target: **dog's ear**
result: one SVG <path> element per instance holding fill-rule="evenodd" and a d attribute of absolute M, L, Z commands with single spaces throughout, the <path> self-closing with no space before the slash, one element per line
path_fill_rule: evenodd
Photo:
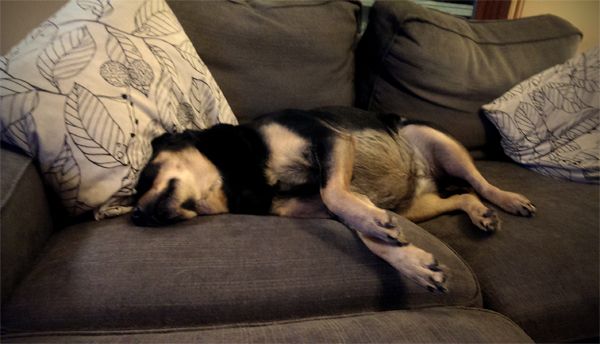
<path fill-rule="evenodd" d="M 158 154 L 158 152 L 162 150 L 166 150 L 177 151 L 193 145 L 195 140 L 197 136 L 201 131 L 190 130 L 186 130 L 180 133 L 165 133 L 160 136 L 153 139 L 151 143 L 152 149 L 154 155 Z"/>
<path fill-rule="evenodd" d="M 168 142 L 172 141 L 174 134 L 172 134 L 167 132 L 157 137 L 152 140 L 151 144 L 153 153 L 155 153 L 159 151 L 162 147 L 166 146 Z"/>

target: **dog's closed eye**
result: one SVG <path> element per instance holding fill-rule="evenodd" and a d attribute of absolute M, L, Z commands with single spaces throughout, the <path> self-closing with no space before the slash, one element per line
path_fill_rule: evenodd
<path fill-rule="evenodd" d="M 181 208 L 192 211 L 196 211 L 196 203 L 192 198 L 188 198 L 181 206 Z"/>
<path fill-rule="evenodd" d="M 136 193 L 137 197 L 140 197 L 148 191 L 152 187 L 153 183 L 159 172 L 162 164 L 152 162 L 147 165 L 142 171 L 136 188 Z"/>

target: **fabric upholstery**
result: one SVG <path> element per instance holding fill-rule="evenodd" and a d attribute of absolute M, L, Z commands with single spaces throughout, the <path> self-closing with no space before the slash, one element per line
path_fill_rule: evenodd
<path fill-rule="evenodd" d="M 377 1 L 371 11 L 369 25 L 360 43 L 357 55 L 357 106 L 372 110 L 401 113 L 412 118 L 434 122 L 449 132 L 470 149 L 484 149 L 487 143 L 498 144 L 499 139 L 493 126 L 485 126 L 479 112 L 480 107 L 498 97 L 522 80 L 556 64 L 564 62 L 574 54 L 582 34 L 571 24 L 560 18 L 550 15 L 506 21 L 469 21 L 420 6 L 410 1 Z"/>
<path fill-rule="evenodd" d="M 296 219 L 235 215 L 222 215 L 200 218 L 164 228 L 145 228 L 131 226 L 127 217 L 87 223 L 65 229 L 55 235 L 29 275 L 15 292 L 2 313 L 3 328 L 8 331 L 41 331 L 79 329 L 133 329 L 176 326 L 191 326 L 278 320 L 356 312 L 443 305 L 479 306 L 481 302 L 478 285 L 469 268 L 445 245 L 416 225 L 407 228 L 406 235 L 408 239 L 435 254 L 440 263 L 446 265 L 451 273 L 448 294 L 434 294 L 402 277 L 391 267 L 368 251 L 352 231 L 332 220 Z"/>
<path fill-rule="evenodd" d="M 40 251 L 41 247 L 53 230 L 53 225 L 43 185 L 39 175 L 31 159 L 7 149 L 2 148 L 0 152 L 0 165 L 2 169 L 0 176 L 0 210 L 1 258 L 0 262 L 2 274 L 1 285 L 2 305 L 7 300 L 16 284 L 30 267 L 32 262 Z"/>
<path fill-rule="evenodd" d="M 337 317 L 310 319 L 243 326 L 170 329 L 132 333 L 122 332 L 84 334 L 86 333 L 61 334 L 29 337 L 5 338 L 6 342 L 21 343 L 130 343 L 134 342 L 155 343 L 304 343 L 482 343 L 532 343 L 531 339 L 514 323 L 502 315 L 487 310 L 453 307 L 414 310 L 381 312 Z"/>
<path fill-rule="evenodd" d="M 169 1 L 170 5 L 189 37 L 218 82 L 238 119 L 243 122 L 262 114 L 287 108 L 307 109 L 327 105 L 353 105 L 354 82 L 354 49 L 358 34 L 360 5 L 357 1 L 301 0 L 275 1 L 269 0 L 230 0 L 226 1 Z"/>
<path fill-rule="evenodd" d="M 563 341 L 590 338 L 598 335 L 599 313 L 598 289 L 599 281 L 599 202 L 600 188 L 596 185 L 590 185 L 558 180 L 538 174 L 508 162 L 477 162 L 478 167 L 489 181 L 502 188 L 524 194 L 536 205 L 538 211 L 534 218 L 517 217 L 503 212 L 499 213 L 503 221 L 502 230 L 490 236 L 482 234 L 470 223 L 467 216 L 462 214 L 448 215 L 420 224 L 457 251 L 474 270 L 481 284 L 485 307 L 506 315 L 517 323 L 536 341 Z"/>

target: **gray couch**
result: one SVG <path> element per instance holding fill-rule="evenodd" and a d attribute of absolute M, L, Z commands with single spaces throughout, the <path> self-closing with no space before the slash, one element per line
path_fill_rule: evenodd
<path fill-rule="evenodd" d="M 477 165 L 489 180 L 503 188 L 523 193 L 536 203 L 539 213 L 535 218 L 520 218 L 502 212 L 503 230 L 490 236 L 480 233 L 463 213 L 449 214 L 405 229 L 408 239 L 436 255 L 451 272 L 448 294 L 432 294 L 402 276 L 368 251 L 353 232 L 333 220 L 299 219 L 237 215 L 206 216 L 165 228 L 134 227 L 127 216 L 97 222 L 85 219 L 65 219 L 46 190 L 33 161 L 3 145 L 1 161 L 2 342 L 512 342 L 598 341 L 598 270 L 599 187 L 557 180 L 527 170 L 503 158 L 495 129 L 479 113 L 480 106 L 501 95 L 515 83 L 574 55 L 581 33 L 558 17 L 545 16 L 515 21 L 469 22 L 406 2 L 377 2 L 371 11 L 369 26 L 362 36 L 360 31 L 361 3 L 349 1 L 304 0 L 274 3 L 263 0 L 233 0 L 226 2 L 171 1 L 172 8 L 218 82 L 241 122 L 275 109 L 342 105 L 405 113 L 417 119 L 429 120 L 457 136 L 477 158 Z"/>

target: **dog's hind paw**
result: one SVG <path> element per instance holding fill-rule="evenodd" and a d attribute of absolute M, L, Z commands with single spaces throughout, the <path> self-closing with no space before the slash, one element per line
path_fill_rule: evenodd
<path fill-rule="evenodd" d="M 475 224 L 481 229 L 486 232 L 491 232 L 489 233 L 495 232 L 501 229 L 501 221 L 496 211 L 488 208 L 482 215 Z"/>

